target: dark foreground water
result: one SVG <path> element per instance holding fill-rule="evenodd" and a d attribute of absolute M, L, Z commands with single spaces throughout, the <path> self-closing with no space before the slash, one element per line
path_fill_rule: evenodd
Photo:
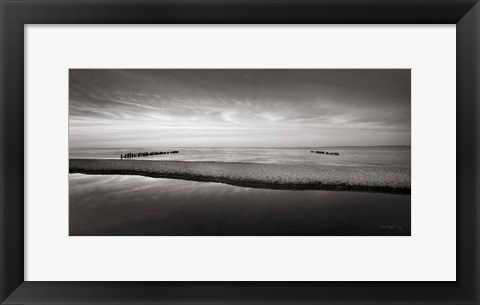
<path fill-rule="evenodd" d="M 349 192 L 273 190 L 238 187 L 223 184 L 152 178 L 137 176 L 96 175 L 70 174 L 69 232 L 70 236 L 99 235 L 128 235 L 215 236 L 255 235 L 274 236 L 399 235 L 410 235 L 411 205 L 409 195 Z"/>

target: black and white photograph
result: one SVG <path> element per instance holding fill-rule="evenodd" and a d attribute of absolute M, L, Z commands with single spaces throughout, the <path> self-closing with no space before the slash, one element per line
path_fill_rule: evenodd
<path fill-rule="evenodd" d="M 411 69 L 69 69 L 69 236 L 411 236 Z"/>

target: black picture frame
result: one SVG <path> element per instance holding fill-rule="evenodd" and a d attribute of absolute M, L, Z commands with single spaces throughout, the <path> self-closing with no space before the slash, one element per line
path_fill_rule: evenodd
<path fill-rule="evenodd" d="M 480 5 L 477 0 L 343 0 L 339 1 L 285 0 L 138 0 L 43 0 L 0 0 L 1 43 L 0 164 L 0 205 L 1 209 L 0 260 L 0 301 L 4 304 L 142 304 L 370 304 L 480 304 L 479 231 L 479 140 L 480 114 L 479 110 L 480 72 Z M 24 281 L 24 62 L 24 24 L 158 24 L 311 24 L 456 24 L 456 85 L 457 89 L 456 102 L 457 230 L 457 280 L 450 282 L 34 282 Z"/>

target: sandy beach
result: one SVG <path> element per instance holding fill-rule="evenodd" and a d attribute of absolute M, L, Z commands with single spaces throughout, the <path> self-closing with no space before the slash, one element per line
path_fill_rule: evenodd
<path fill-rule="evenodd" d="M 164 178 L 211 182 L 218 182 L 232 185 L 256 188 L 293 190 L 318 190 L 355 191 L 406 194 L 410 194 L 411 190 L 410 179 L 410 168 L 390 167 L 340 166 L 284 165 L 280 164 L 209 162 L 161 161 L 137 160 L 90 159 L 69 159 L 69 172 L 74 173 L 108 175 L 137 175 L 156 178 Z"/>

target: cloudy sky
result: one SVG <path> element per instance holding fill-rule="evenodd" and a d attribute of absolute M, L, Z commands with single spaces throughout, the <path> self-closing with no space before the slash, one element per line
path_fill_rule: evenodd
<path fill-rule="evenodd" d="M 71 148 L 108 147 L 289 147 L 375 145 L 409 145 L 411 136 L 410 70 L 328 70 L 324 69 L 278 70 L 175 70 L 155 69 L 149 70 L 71 69 L 69 73 L 69 140 Z"/>

